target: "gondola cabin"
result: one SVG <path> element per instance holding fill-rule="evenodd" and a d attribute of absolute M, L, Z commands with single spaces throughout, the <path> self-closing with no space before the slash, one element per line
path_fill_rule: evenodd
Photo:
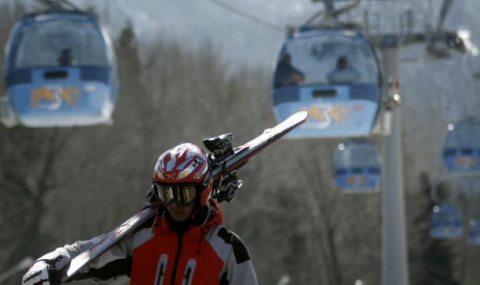
<path fill-rule="evenodd" d="M 380 159 L 374 144 L 370 142 L 354 142 L 346 144 L 340 143 L 334 157 L 334 173 L 336 186 L 344 193 L 371 192 L 379 190 L 381 178 L 381 166 Z"/>
<path fill-rule="evenodd" d="M 469 223 L 468 242 L 471 245 L 476 246 L 480 246 L 480 218 L 476 218 L 474 219 L 470 219 Z"/>
<path fill-rule="evenodd" d="M 273 107 L 276 119 L 280 122 L 299 110 L 305 110 L 309 112 L 309 118 L 306 123 L 289 133 L 290 138 L 320 138 L 343 137 L 356 137 L 369 135 L 375 123 L 379 109 L 381 97 L 381 79 L 377 59 L 373 49 L 363 34 L 357 31 L 345 30 L 303 28 L 296 32 L 288 34 L 281 47 L 275 66 L 272 87 Z"/>
<path fill-rule="evenodd" d="M 450 172 L 461 173 L 480 174 L 480 121 L 469 120 L 453 124 L 449 124 L 444 138 L 443 147 L 443 160 L 446 167 Z"/>
<path fill-rule="evenodd" d="M 26 15 L 17 23 L 11 32 L 6 48 L 6 59 L 4 69 L 4 76 L 9 108 L 20 125 L 27 127 L 81 126 L 103 124 L 109 124 L 117 99 L 118 84 L 115 57 L 110 39 L 100 26 L 93 15 L 80 12 L 51 12 Z"/>
<path fill-rule="evenodd" d="M 431 236 L 435 238 L 444 239 L 448 239 L 457 238 L 461 236 L 463 231 L 462 220 L 462 216 L 460 211 L 458 207 L 452 204 L 446 204 L 442 205 L 437 205 L 433 207 L 432 215 Z"/>

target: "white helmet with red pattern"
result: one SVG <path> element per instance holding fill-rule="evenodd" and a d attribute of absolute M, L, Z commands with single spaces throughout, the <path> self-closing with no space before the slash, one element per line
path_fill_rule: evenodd
<path fill-rule="evenodd" d="M 182 204 L 188 204 L 197 199 L 200 206 L 206 205 L 212 191 L 213 181 L 207 155 L 200 147 L 190 143 L 183 143 L 163 153 L 159 158 L 154 168 L 153 183 L 156 188 L 161 201 L 164 205 L 168 205 L 172 201 Z"/>

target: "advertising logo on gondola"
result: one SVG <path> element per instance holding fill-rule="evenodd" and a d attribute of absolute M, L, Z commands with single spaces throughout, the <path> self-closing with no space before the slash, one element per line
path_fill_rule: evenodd
<path fill-rule="evenodd" d="M 326 128 L 330 126 L 334 122 L 341 125 L 345 125 L 349 119 L 350 115 L 350 110 L 348 106 L 342 105 L 324 105 L 320 106 L 316 105 L 311 105 L 311 106 L 301 109 L 309 113 L 309 121 L 312 122 L 319 123 L 319 128 Z"/>
<path fill-rule="evenodd" d="M 360 184 L 365 184 L 367 181 L 367 177 L 365 176 L 351 176 L 347 177 L 347 183 L 351 184 L 362 185 Z"/>
<path fill-rule="evenodd" d="M 476 166 L 478 162 L 476 158 L 474 157 L 462 156 L 455 159 L 455 164 L 458 166 L 468 167 L 472 167 Z"/>
<path fill-rule="evenodd" d="M 73 106 L 77 103 L 80 93 L 79 88 L 68 86 L 51 85 L 49 86 L 43 86 L 39 88 L 36 88 L 31 91 L 31 98 L 30 102 L 32 107 L 35 107 L 41 109 L 54 110 L 59 109 L 62 105 L 66 104 L 69 106 Z"/>

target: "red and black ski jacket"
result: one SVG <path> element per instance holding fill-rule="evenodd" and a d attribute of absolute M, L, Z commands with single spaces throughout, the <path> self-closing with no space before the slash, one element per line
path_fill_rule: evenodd
<path fill-rule="evenodd" d="M 254 285 L 258 284 L 250 254 L 241 239 L 233 232 L 222 226 L 222 216 L 218 205 L 214 200 L 210 200 L 209 206 L 203 214 L 203 222 L 198 220 L 183 231 L 174 231 L 165 216 L 169 213 L 160 209 L 155 218 L 150 221 L 142 229 L 104 253 L 80 273 L 75 279 L 93 278 L 103 280 L 125 274 L 129 276 L 131 285 L 215 285 Z M 80 241 L 57 250 L 67 251 L 71 259 L 90 246 L 102 236 L 86 241 Z"/>

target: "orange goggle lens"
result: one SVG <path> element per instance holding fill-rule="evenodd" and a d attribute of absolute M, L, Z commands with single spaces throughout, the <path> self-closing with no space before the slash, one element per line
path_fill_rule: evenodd
<path fill-rule="evenodd" d="M 157 183 L 153 185 L 156 187 L 158 195 L 162 204 L 166 206 L 172 202 L 175 202 L 181 205 L 187 205 L 193 202 L 197 195 L 197 184 L 161 184 Z"/>

